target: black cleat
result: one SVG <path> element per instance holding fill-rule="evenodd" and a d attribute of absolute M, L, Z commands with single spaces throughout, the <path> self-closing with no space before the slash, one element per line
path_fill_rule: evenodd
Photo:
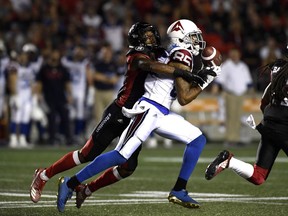
<path fill-rule="evenodd" d="M 228 167 L 231 157 L 232 159 L 233 154 L 226 150 L 220 152 L 218 156 L 215 158 L 213 162 L 209 164 L 205 172 L 205 178 L 208 180 L 210 180 L 224 170 Z"/>

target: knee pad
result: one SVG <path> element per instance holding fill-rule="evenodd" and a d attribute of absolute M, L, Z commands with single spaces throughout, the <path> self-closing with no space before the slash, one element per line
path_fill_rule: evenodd
<path fill-rule="evenodd" d="M 265 168 L 260 167 L 255 164 L 254 166 L 254 170 L 253 175 L 249 178 L 247 180 L 252 183 L 256 185 L 260 185 L 264 183 L 268 175 L 269 171 L 268 169 L 263 169 Z"/>

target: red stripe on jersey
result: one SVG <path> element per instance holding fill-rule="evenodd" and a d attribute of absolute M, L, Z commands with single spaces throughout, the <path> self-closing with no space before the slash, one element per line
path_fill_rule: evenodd
<path fill-rule="evenodd" d="M 135 70 L 131 69 L 131 63 L 135 57 L 141 55 L 141 57 L 145 57 L 149 59 L 150 57 L 147 55 L 142 54 L 144 53 L 131 53 L 133 54 L 127 56 L 127 71 L 125 75 L 125 79 L 123 85 L 119 91 L 117 96 L 116 103 L 118 105 L 122 107 L 124 106 L 128 108 L 132 108 L 132 107 L 137 100 L 143 95 L 145 91 L 144 86 L 145 80 L 148 73 L 145 71 L 139 69 Z"/>
<path fill-rule="evenodd" d="M 134 136 L 136 130 L 137 130 L 144 120 L 149 110 L 146 111 L 137 115 L 134 119 L 132 123 L 129 127 L 125 138 L 123 142 L 123 144 L 121 148 L 122 149 L 125 145 L 127 141 L 129 141 L 130 138 Z"/>

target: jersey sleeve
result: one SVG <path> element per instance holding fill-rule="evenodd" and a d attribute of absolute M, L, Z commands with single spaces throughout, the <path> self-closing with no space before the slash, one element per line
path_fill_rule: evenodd
<path fill-rule="evenodd" d="M 141 58 L 145 58 L 149 59 L 151 58 L 147 55 L 143 53 L 139 52 L 135 52 L 133 53 L 129 53 L 131 54 L 127 55 L 127 64 L 130 65 L 134 59 L 138 57 L 139 56 L 141 56 Z"/>

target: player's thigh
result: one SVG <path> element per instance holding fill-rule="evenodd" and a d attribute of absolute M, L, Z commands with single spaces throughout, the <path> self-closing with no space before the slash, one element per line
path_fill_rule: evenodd
<path fill-rule="evenodd" d="M 20 123 L 21 119 L 21 109 L 19 109 L 12 107 L 10 113 L 11 116 L 10 117 L 11 121 L 15 123 Z"/>
<path fill-rule="evenodd" d="M 27 101 L 27 103 L 25 103 L 21 109 L 22 113 L 21 114 L 21 122 L 24 123 L 29 123 L 29 122 L 31 118 L 32 106 L 32 102 L 28 101 L 30 102 Z"/>
<path fill-rule="evenodd" d="M 155 129 L 158 122 L 158 115 L 163 115 L 160 111 L 152 108 L 153 109 L 149 109 L 142 113 L 137 114 L 130 123 L 129 125 L 121 136 L 119 141 L 115 149 L 115 150 L 119 151 L 120 154 L 127 159 L 131 158 L 130 157 L 142 143 L 143 142 L 147 139 L 153 130 Z"/>
<path fill-rule="evenodd" d="M 160 127 L 159 127 L 154 131 L 161 136 L 171 139 L 186 143 L 190 142 L 202 134 L 202 133 L 199 128 L 196 127 L 186 120 L 181 116 L 175 113 L 170 113 L 162 118 L 161 121 Z"/>

